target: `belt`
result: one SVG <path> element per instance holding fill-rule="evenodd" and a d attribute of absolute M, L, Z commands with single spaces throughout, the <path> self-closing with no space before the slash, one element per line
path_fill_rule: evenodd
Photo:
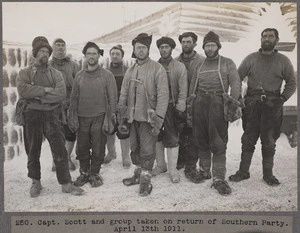
<path fill-rule="evenodd" d="M 199 90 L 198 88 L 197 93 L 199 93 L 201 95 L 222 95 L 223 93 L 223 91 L 207 91 Z"/>
<path fill-rule="evenodd" d="M 274 98 L 275 97 L 279 97 L 280 95 L 280 90 L 274 91 L 257 90 L 248 90 L 246 96 L 245 95 L 246 99 L 248 97 L 253 97 L 257 98 L 261 100 L 261 102 L 265 101 L 267 98 L 270 99 Z"/>

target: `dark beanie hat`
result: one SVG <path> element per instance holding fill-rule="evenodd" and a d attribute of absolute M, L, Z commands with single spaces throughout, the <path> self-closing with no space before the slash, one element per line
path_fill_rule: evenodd
<path fill-rule="evenodd" d="M 221 46 L 219 39 L 219 36 L 215 33 L 213 31 L 209 31 L 205 36 L 203 40 L 203 44 L 202 48 L 204 49 L 205 44 L 209 42 L 215 42 L 220 50 Z"/>
<path fill-rule="evenodd" d="M 156 41 L 157 46 L 159 49 L 160 45 L 165 44 L 167 44 L 174 49 L 176 47 L 176 43 L 175 42 L 172 38 L 166 37 L 162 37 Z"/>
<path fill-rule="evenodd" d="M 114 49 L 120 50 L 122 54 L 122 58 L 124 55 L 124 50 L 123 50 L 121 45 L 119 44 L 115 46 L 114 46 L 111 48 L 109 53 L 112 53 L 110 52 Z"/>
<path fill-rule="evenodd" d="M 191 32 L 184 32 L 183 34 L 178 37 L 178 38 L 181 44 L 182 38 L 189 37 L 189 36 L 193 38 L 194 42 L 197 42 L 198 37 L 195 33 Z"/>
<path fill-rule="evenodd" d="M 88 48 L 93 48 L 97 49 L 98 53 L 102 56 L 103 56 L 104 50 L 100 49 L 97 44 L 96 44 L 93 42 L 87 42 L 87 43 L 84 47 L 82 51 L 83 54 L 86 55 L 86 52 Z"/>
<path fill-rule="evenodd" d="M 39 36 L 35 38 L 34 39 L 32 42 L 32 47 L 33 47 L 32 51 L 33 57 L 37 57 L 36 56 L 38 52 L 41 48 L 46 47 L 49 51 L 49 57 L 52 53 L 52 48 L 49 43 L 46 37 L 42 36 Z"/>

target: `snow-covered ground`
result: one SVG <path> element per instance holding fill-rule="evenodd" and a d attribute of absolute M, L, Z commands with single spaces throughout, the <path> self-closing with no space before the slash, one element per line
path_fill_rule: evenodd
<path fill-rule="evenodd" d="M 238 183 L 230 183 L 233 193 L 229 196 L 220 196 L 215 189 L 211 188 L 211 179 L 200 184 L 191 183 L 184 177 L 183 170 L 180 170 L 181 182 L 177 184 L 171 184 L 167 173 L 152 178 L 153 190 L 150 196 L 141 198 L 138 194 L 138 186 L 125 187 L 121 179 L 133 175 L 134 165 L 128 170 L 123 169 L 121 161 L 119 142 L 117 140 L 117 159 L 101 168 L 101 174 L 104 179 L 104 185 L 97 188 L 91 188 L 89 184 L 83 186 L 86 192 L 84 196 L 73 196 L 62 193 L 60 187 L 57 182 L 55 173 L 51 171 L 52 161 L 50 150 L 47 142 L 44 143 L 41 157 L 42 173 L 42 184 L 44 188 L 40 196 L 36 198 L 30 198 L 29 191 L 32 182 L 27 176 L 27 159 L 24 153 L 10 161 L 4 161 L 4 207 L 6 212 L 19 212 L 28 211 L 33 212 L 46 211 L 77 211 L 83 212 L 98 211 L 184 211 L 297 211 L 297 148 L 291 148 L 285 135 L 281 134 L 277 142 L 274 171 L 281 184 L 277 187 L 270 187 L 263 182 L 262 177 L 261 147 L 259 141 L 256 149 L 250 171 L 252 178 Z M 229 127 L 229 140 L 227 154 L 227 176 L 235 173 L 239 166 L 241 145 L 240 140 L 242 133 L 241 122 L 237 121 Z M 78 168 L 78 161 L 74 160 L 77 166 L 77 170 L 70 172 L 73 180 L 79 175 Z"/>

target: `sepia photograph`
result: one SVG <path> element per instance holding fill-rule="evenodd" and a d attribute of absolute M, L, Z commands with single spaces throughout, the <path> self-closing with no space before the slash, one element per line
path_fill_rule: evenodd
<path fill-rule="evenodd" d="M 2 2 L 2 55 L 3 149 L 3 205 L 5 213 L 106 213 L 167 213 L 176 214 L 212 212 L 271 213 L 298 213 L 297 139 L 297 2 Z M 283 232 L 278 230 L 273 231 L 268 228 L 265 232 Z"/>

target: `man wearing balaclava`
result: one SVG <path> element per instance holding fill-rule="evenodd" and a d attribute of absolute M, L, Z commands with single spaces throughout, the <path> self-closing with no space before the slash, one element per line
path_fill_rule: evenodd
<path fill-rule="evenodd" d="M 189 89 L 189 96 L 195 96 L 192 107 L 193 141 L 194 145 L 199 149 L 200 165 L 200 172 L 204 179 L 211 179 L 211 162 L 212 164 L 212 175 L 213 181 L 212 186 L 222 195 L 227 195 L 232 192 L 230 187 L 225 180 L 226 170 L 226 152 L 228 137 L 228 121 L 225 120 L 224 114 L 223 93 L 228 91 L 230 86 L 230 96 L 237 101 L 239 99 L 241 91 L 241 83 L 238 72 L 234 63 L 231 59 L 219 55 L 219 51 L 221 47 L 218 35 L 211 31 L 204 36 L 202 49 L 205 51 L 206 58 L 201 64 L 199 68 L 192 77 Z"/>
<path fill-rule="evenodd" d="M 52 47 L 53 51 L 52 56 L 52 60 L 50 61 L 50 65 L 61 72 L 63 76 L 65 82 L 67 93 L 66 101 L 64 102 L 63 106 L 66 114 L 70 104 L 70 97 L 72 89 L 74 79 L 77 73 L 80 69 L 78 64 L 69 57 L 66 53 L 66 43 L 62 38 L 58 38 L 53 41 Z M 71 131 L 66 123 L 64 126 L 66 142 L 65 146 L 67 150 L 68 154 L 69 164 L 69 170 L 75 170 L 76 168 L 74 164 L 71 159 L 71 154 L 73 150 L 76 139 L 76 133 L 71 132 Z M 51 171 L 55 171 L 56 167 L 54 162 Z"/>
<path fill-rule="evenodd" d="M 32 53 L 35 60 L 34 64 L 20 71 L 17 80 L 17 87 L 20 98 L 26 99 L 27 105 L 24 111 L 25 124 L 23 127 L 25 149 L 28 159 L 27 165 L 28 171 L 28 177 L 32 179 L 32 185 L 30 191 L 30 196 L 35 197 L 39 196 L 42 190 L 41 179 L 41 166 L 40 161 L 42 142 L 44 137 L 48 140 L 51 150 L 53 159 L 56 166 L 56 174 L 58 182 L 62 185 L 62 191 L 66 193 L 70 193 L 75 195 L 79 195 L 83 194 L 83 189 L 73 186 L 69 170 L 67 152 L 65 146 L 65 140 L 62 120 L 61 118 L 62 110 L 61 105 L 66 97 L 66 89 L 64 79 L 59 71 L 48 65 L 48 60 L 53 50 L 44 36 L 37 36 L 32 43 Z"/>
<path fill-rule="evenodd" d="M 133 49 L 132 57 L 137 59 L 135 63 L 126 71 L 122 85 L 119 103 L 119 111 L 124 112 L 125 108 L 127 111 L 127 117 L 130 124 L 130 133 L 131 155 L 132 161 L 136 168 L 134 172 L 134 176 L 123 180 L 124 185 L 128 186 L 130 185 L 139 184 L 139 196 L 146 196 L 150 194 L 152 190 L 151 177 L 151 173 L 155 158 L 155 146 L 157 138 L 163 123 L 167 108 L 169 99 L 168 81 L 166 72 L 163 66 L 149 58 L 149 51 L 153 36 L 149 36 L 145 33 L 141 33 L 132 41 Z"/>

